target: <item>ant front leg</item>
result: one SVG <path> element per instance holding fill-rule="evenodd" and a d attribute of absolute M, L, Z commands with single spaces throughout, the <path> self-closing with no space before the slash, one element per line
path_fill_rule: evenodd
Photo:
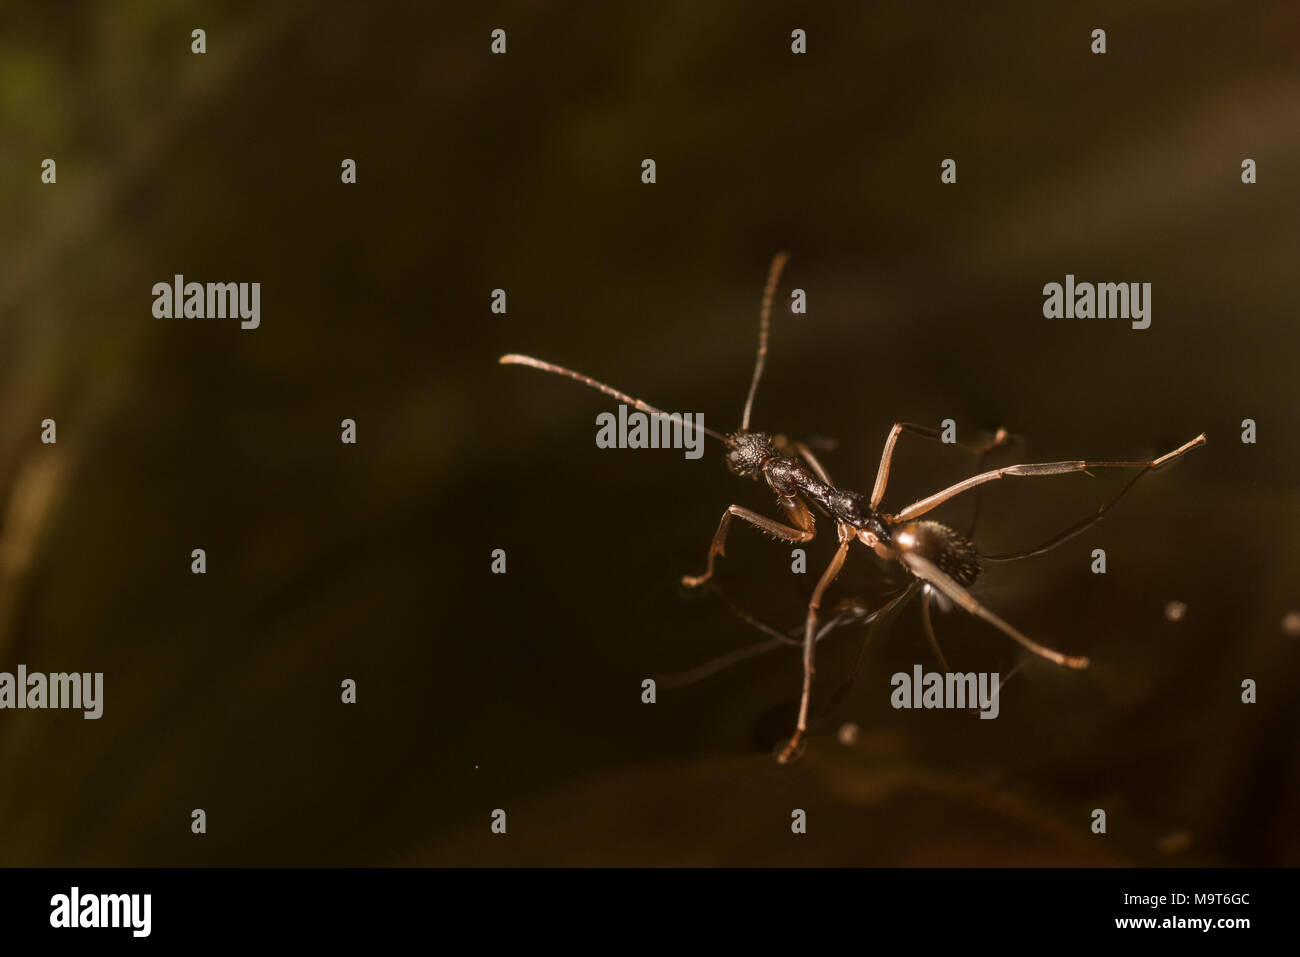
<path fill-rule="evenodd" d="M 688 587 L 696 587 L 708 581 L 713 575 L 715 556 L 725 555 L 725 541 L 732 516 L 740 518 L 779 539 L 790 542 L 806 543 L 815 537 L 815 520 L 807 506 L 800 498 L 783 496 L 779 502 L 793 525 L 785 525 L 744 507 L 733 504 L 724 512 L 708 552 L 706 570 L 699 576 L 682 576 L 682 584 Z"/>

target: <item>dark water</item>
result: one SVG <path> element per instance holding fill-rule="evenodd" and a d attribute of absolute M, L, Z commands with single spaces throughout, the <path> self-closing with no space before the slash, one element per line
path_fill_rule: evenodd
<path fill-rule="evenodd" d="M 105 715 L 0 711 L 0 863 L 301 863 L 1297 863 L 1297 642 L 1280 624 L 1300 603 L 1295 317 L 1300 86 L 1294 6 L 1171 5 L 997 10 L 912 3 L 795 13 L 773 5 L 679 3 L 643 9 L 517 4 L 468 12 L 431 5 L 205 5 L 198 11 L 20 3 L 3 29 L 4 273 L 0 280 L 0 487 L 6 498 L 0 583 L 0 669 L 104 671 Z M 794 718 L 798 652 L 769 653 L 644 706 L 640 683 L 762 640 L 715 595 L 682 592 L 728 503 L 776 514 L 768 492 L 730 476 L 718 455 L 598 450 L 591 439 L 608 400 L 561 379 L 495 364 L 500 353 L 525 352 L 567 365 L 723 430 L 737 424 L 751 369 L 758 301 L 770 256 L 792 253 L 782 290 L 807 289 L 807 316 L 778 310 L 755 425 L 839 442 L 823 459 L 838 483 L 868 492 L 890 423 L 956 421 L 964 439 L 1003 425 L 1025 441 L 997 462 L 1146 458 L 1207 432 L 1209 445 L 1139 482 L 1103 523 L 1046 556 L 988 569 L 976 595 L 1033 637 L 1094 662 L 1080 674 L 1031 660 L 1006 689 L 999 720 L 889 708 L 889 675 L 931 661 L 914 603 L 866 651 L 855 679 L 832 711 L 829 693 L 853 675 L 864 631 L 844 630 L 821 645 L 811 746 L 794 769 L 776 768 L 768 751 Z M 1126 479 L 1101 474 L 998 482 L 983 496 L 976 540 L 985 553 L 1030 546 L 1097 509 Z M 789 574 L 789 548 L 737 527 L 716 579 L 729 597 L 782 630 L 800 622 L 813 577 Z M 152 317 L 150 286 L 173 276 L 262 282 L 262 327 Z M 1152 325 L 1042 318 L 1043 284 L 1088 279 L 1152 283 Z M 966 476 L 974 465 L 962 452 L 904 438 L 886 506 L 896 507 Z M 956 669 L 1010 672 L 1020 649 L 985 624 L 940 614 L 939 638 Z M 829 596 L 879 600 L 899 577 L 862 550 Z M 956 500 L 937 516 L 964 527 L 972 503 Z M 508 55 L 488 55 L 490 29 L 508 29 Z M 806 839 L 788 834 L 794 807 L 810 814 Z M 834 545 L 825 533 L 808 550 L 820 570 Z M 43 157 L 58 158 L 57 186 L 38 183 Z M 789 54 L 792 28 L 808 30 L 809 54 Z M 44 417 L 58 419 L 58 446 L 38 442 Z M 494 808 L 508 810 L 506 840 L 487 829 Z M 358 160 L 357 185 L 338 182 L 342 157 Z M 189 54 L 193 27 L 208 29 L 208 54 Z M 358 421 L 358 445 L 338 442 L 343 417 Z M 1108 54 L 1088 53 L 1095 26 L 1108 29 Z M 1108 811 L 1107 836 L 1088 832 L 1093 808 Z M 206 577 L 188 571 L 194 547 L 208 550 Z M 507 575 L 489 573 L 491 549 L 507 549 Z M 207 810 L 208 834 L 190 834 L 190 810 Z M 945 157 L 958 160 L 957 185 L 938 183 Z M 358 681 L 357 705 L 339 704 L 343 678 Z M 1258 161 L 1258 184 L 1240 183 L 1242 158 Z M 508 290 L 507 316 L 488 310 L 496 287 Z M 1241 704 L 1242 679 L 1258 682 L 1258 704 Z M 656 159 L 658 183 L 640 184 L 643 158 Z M 862 729 L 855 746 L 836 741 L 844 722 Z M 1090 572 L 1093 548 L 1106 549 L 1107 574 Z M 1244 418 L 1258 423 L 1258 443 L 1240 442 Z"/>

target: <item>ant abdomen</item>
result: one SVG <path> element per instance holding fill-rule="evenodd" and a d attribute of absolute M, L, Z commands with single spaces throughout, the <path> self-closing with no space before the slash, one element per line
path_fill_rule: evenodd
<path fill-rule="evenodd" d="M 926 520 L 908 522 L 891 528 L 893 545 L 899 551 L 913 553 L 929 561 L 963 587 L 970 587 L 979 576 L 980 568 L 976 547 L 969 539 L 949 527 L 938 522 Z"/>

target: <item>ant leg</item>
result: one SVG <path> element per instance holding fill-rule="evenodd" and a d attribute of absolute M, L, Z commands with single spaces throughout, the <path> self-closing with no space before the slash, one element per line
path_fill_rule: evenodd
<path fill-rule="evenodd" d="M 783 644 L 797 647 L 802 645 L 801 639 L 795 636 L 783 633 L 754 616 L 733 599 L 720 587 L 715 584 L 708 587 L 716 592 L 726 606 L 737 618 L 768 636 L 771 641 L 762 643 L 763 645 L 772 644 Z"/>
<path fill-rule="evenodd" d="M 817 638 L 819 642 L 828 634 L 840 628 L 855 624 L 870 625 L 884 612 L 888 605 L 873 610 L 864 599 L 853 597 L 847 597 L 840 600 L 831 611 L 831 616 L 819 626 Z"/>
<path fill-rule="evenodd" d="M 930 608 L 933 594 L 933 586 L 928 584 L 923 587 L 921 608 L 923 627 L 931 647 L 937 658 L 943 672 L 948 673 L 950 669 L 943 654 L 940 649 L 933 626 Z"/>
<path fill-rule="evenodd" d="M 840 544 L 818 583 L 809 603 L 805 627 L 803 664 L 804 672 L 800 707 L 796 730 L 777 758 L 779 763 L 786 764 L 795 752 L 806 729 L 811 692 L 814 655 L 817 633 L 817 613 L 824 593 L 843 567 L 849 547 L 855 537 L 853 530 L 841 523 L 839 527 Z"/>
<path fill-rule="evenodd" d="M 1000 428 L 991 441 L 979 450 L 976 466 L 977 470 L 983 471 L 989 452 L 993 449 L 1016 439 L 1019 437 L 1008 435 L 1005 429 Z M 966 534 L 967 540 L 973 540 L 980 518 L 983 498 L 981 491 L 977 491 L 973 502 L 970 522 Z"/>
<path fill-rule="evenodd" d="M 733 504 L 724 512 L 708 552 L 705 572 L 698 576 L 684 575 L 681 582 L 688 587 L 698 587 L 713 576 L 715 555 L 725 555 L 725 541 L 732 515 L 740 518 L 781 540 L 792 542 L 808 542 L 815 537 L 815 521 L 807 507 L 800 499 L 781 499 L 781 505 L 794 525 L 786 525 L 766 517 L 752 510 Z"/>
<path fill-rule="evenodd" d="M 872 494 L 870 500 L 870 505 L 873 510 L 877 508 L 884 495 L 888 481 L 894 448 L 901 433 L 906 431 L 929 439 L 940 440 L 943 434 L 941 430 L 910 423 L 896 423 L 892 428 L 886 441 Z M 959 447 L 981 455 L 1007 441 L 1009 434 L 1004 428 L 999 428 L 990 440 L 980 445 L 970 446 L 956 443 Z"/>
<path fill-rule="evenodd" d="M 926 633 L 939 660 L 942 670 L 946 673 L 952 673 L 939 649 L 931 621 L 930 612 L 930 606 L 932 594 L 932 586 L 926 583 L 923 587 L 922 617 Z M 1004 676 L 1000 677 L 998 690 L 995 697 L 1004 689 L 1006 685 L 1023 667 L 1028 658 L 1023 658 Z M 968 707 L 967 712 L 978 713 L 981 709 L 977 707 Z"/>
<path fill-rule="evenodd" d="M 676 690 L 694 684 L 747 659 L 777 648 L 790 641 L 783 636 L 743 647 L 688 670 L 658 677 L 659 688 L 666 690 Z M 757 625 L 763 629 L 768 626 Z"/>
<path fill-rule="evenodd" d="M 1109 509 L 1115 505 L 1148 470 L 1144 469 L 1134 476 L 1113 499 L 1100 507 L 1096 513 L 1073 525 L 1042 544 L 1026 550 L 996 555 L 980 555 L 981 561 L 1000 562 L 1018 560 L 1043 554 L 1071 539 L 1101 520 Z"/>
<path fill-rule="evenodd" d="M 1016 465 L 979 474 L 908 506 L 894 516 L 894 521 L 907 521 L 923 514 L 963 492 L 988 482 L 1000 479 L 1006 476 L 1043 476 L 1087 471 L 1093 468 L 1125 468 L 1156 469 L 1194 448 L 1205 444 L 1207 438 L 1202 434 L 1177 449 L 1151 461 L 1077 461 Z"/>
<path fill-rule="evenodd" d="M 928 639 L 944 673 L 952 673 L 939 647 L 932 622 L 930 609 L 933 593 L 933 586 L 928 583 L 923 586 L 922 595 L 922 621 Z M 1000 693 L 1006 682 L 1018 672 L 1026 659 L 1022 659 L 1005 678 L 1001 679 L 995 696 Z M 977 707 L 969 707 L 965 710 L 971 713 L 979 713 L 981 709 Z"/>
<path fill-rule="evenodd" d="M 902 552 L 898 557 L 914 574 L 937 589 L 950 599 L 972 614 L 990 623 L 1035 654 L 1061 666 L 1078 669 L 1086 668 L 1089 663 L 1085 656 L 1068 656 L 1034 642 L 978 602 L 969 592 L 930 561 L 912 552 Z"/>
<path fill-rule="evenodd" d="M 866 618 L 864 622 L 870 625 L 861 645 L 851 675 L 831 694 L 827 709 L 834 709 L 852 689 L 860 673 L 866 658 L 866 653 L 878 631 L 891 625 L 903 605 L 921 586 L 920 580 L 912 579 L 908 585 Z M 837 622 L 833 618 L 830 624 L 823 627 L 823 632 Z"/>
<path fill-rule="evenodd" d="M 922 603 L 921 607 L 923 627 L 932 649 L 938 659 L 942 671 L 951 675 L 952 671 L 940 649 L 934 629 L 930 610 L 935 587 L 927 583 L 922 586 Z M 981 709 L 977 707 L 970 707 L 965 710 L 977 714 Z M 1023 665 L 1023 661 L 1012 671 L 1008 677 L 1012 676 Z M 999 692 L 1002 685 L 1005 681 L 999 683 Z"/>
<path fill-rule="evenodd" d="M 736 616 L 769 637 L 766 639 L 730 652 L 688 670 L 664 675 L 657 679 L 660 689 L 676 690 L 696 683 L 745 660 L 785 646 L 802 646 L 802 639 L 783 634 L 755 617 L 715 586 L 709 586 L 717 590 L 723 601 Z M 816 641 L 820 642 L 837 629 L 853 622 L 871 623 L 881 614 L 890 609 L 896 600 L 873 612 L 868 612 L 863 603 L 853 600 L 837 605 L 835 616 L 822 625 L 816 636 Z"/>
<path fill-rule="evenodd" d="M 871 626 L 883 615 L 891 611 L 903 593 L 899 592 L 884 605 L 874 609 L 863 599 L 852 597 L 843 598 L 830 610 L 830 617 L 820 621 L 816 637 L 818 643 L 837 630 L 853 625 Z M 740 609 L 724 595 L 724 600 L 730 604 L 739 617 L 765 633 L 772 635 L 774 640 L 784 644 L 802 647 L 802 626 L 792 629 L 789 635 L 784 635 Z"/>

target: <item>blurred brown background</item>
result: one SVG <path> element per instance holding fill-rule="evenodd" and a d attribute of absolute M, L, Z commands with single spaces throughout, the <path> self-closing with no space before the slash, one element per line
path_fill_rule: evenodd
<path fill-rule="evenodd" d="M 1297 644 L 1279 625 L 1300 603 L 1295 297 L 1300 163 L 1300 11 L 1292 4 L 1171 3 L 1007 6 L 919 3 L 823 6 L 679 1 L 659 4 L 12 3 L 0 15 L 0 496 L 0 669 L 104 671 L 106 713 L 0 711 L 0 864 L 686 863 L 1298 863 Z M 714 429 L 735 427 L 749 380 L 761 283 L 778 248 L 793 255 L 782 287 L 808 290 L 809 315 L 778 313 L 755 425 L 840 442 L 824 460 L 838 482 L 867 491 L 890 423 L 955 418 L 964 439 L 1002 424 L 1027 440 L 1007 462 L 1158 455 L 1204 430 L 1210 445 L 1142 481 L 1102 524 L 1045 557 L 989 569 L 976 594 L 1045 644 L 1093 657 L 1090 671 L 1066 674 L 1035 660 L 1006 688 L 999 720 L 889 708 L 889 675 L 931 661 L 914 604 L 867 654 L 851 692 L 830 712 L 829 692 L 850 676 L 864 632 L 846 629 L 821 645 L 812 746 L 796 768 L 777 769 L 768 751 L 792 720 L 800 678 L 796 651 L 766 655 L 643 706 L 639 684 L 759 640 L 714 594 L 682 594 L 678 576 L 698 570 L 721 511 L 732 501 L 773 513 L 769 494 L 728 474 L 719 455 L 596 450 L 594 417 L 613 403 L 568 381 L 495 364 L 501 352 L 527 352 L 585 371 L 670 410 L 701 411 Z M 977 542 L 988 553 L 1028 546 L 1089 513 L 1123 483 L 1102 475 L 999 482 L 984 496 Z M 789 548 L 737 527 L 716 579 L 731 597 L 782 629 L 799 622 L 815 577 L 789 575 Z M 178 272 L 195 281 L 261 281 L 262 326 L 153 318 L 151 285 Z M 1153 325 L 1043 319 L 1041 287 L 1065 277 L 1153 283 Z M 962 452 L 903 439 L 887 507 L 938 489 L 971 470 Z M 954 668 L 1010 671 L 1019 649 L 971 618 L 941 614 L 936 626 Z M 895 574 L 859 552 L 833 594 L 883 595 Z M 809 810 L 809 835 L 789 835 L 792 807 Z M 339 443 L 341 418 L 359 421 L 359 445 Z M 1093 807 L 1109 811 L 1107 836 L 1087 832 Z M 58 446 L 38 442 L 43 417 L 58 419 Z M 492 809 L 508 810 L 509 835 L 489 835 Z M 492 288 L 508 290 L 508 316 L 488 312 Z M 488 55 L 494 27 L 508 30 L 508 55 Z M 863 728 L 855 747 L 835 741 L 844 720 Z M 359 704 L 339 704 L 340 681 L 358 680 Z M 193 547 L 208 550 L 208 575 L 189 574 Z M 508 575 L 488 573 L 494 547 L 508 550 Z M 1240 704 L 1242 678 L 1258 680 L 1259 704 Z M 339 183 L 342 158 L 357 159 L 358 185 Z M 958 184 L 939 185 L 943 158 L 958 160 Z M 827 534 L 809 550 L 814 571 L 834 545 Z M 1089 53 L 1092 28 L 1107 29 L 1109 53 Z M 39 183 L 43 158 L 58 160 L 58 185 Z M 808 55 L 789 53 L 793 28 L 808 31 Z M 658 161 L 658 184 L 640 184 L 642 158 Z M 1109 574 L 1088 572 L 1095 547 L 1107 549 Z M 207 810 L 209 834 L 189 833 L 194 807 Z M 1239 182 L 1244 157 L 1258 161 L 1258 185 Z M 1244 417 L 1258 421 L 1258 445 L 1239 442 Z M 189 53 L 193 28 L 207 30 L 208 54 Z M 1180 624 L 1162 617 L 1171 598 L 1189 605 Z M 936 516 L 966 523 L 969 501 Z"/>

